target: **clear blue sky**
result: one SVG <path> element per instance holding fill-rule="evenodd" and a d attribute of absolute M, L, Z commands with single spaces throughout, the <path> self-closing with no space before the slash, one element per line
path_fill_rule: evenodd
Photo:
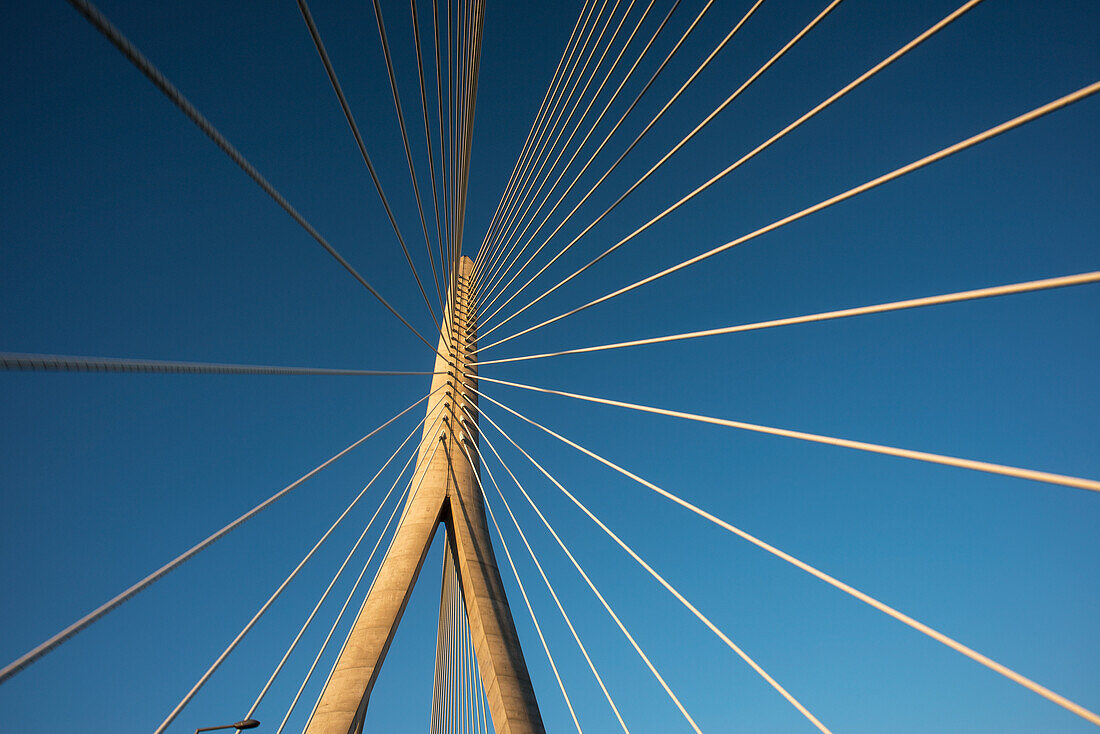
<path fill-rule="evenodd" d="M 10 3 L 1 52 L 0 350 L 376 369 L 428 369 L 433 355 L 311 240 L 65 2 Z M 1086 492 L 695 424 L 486 385 L 490 395 L 1095 711 L 1100 707 L 1100 496 Z M 0 378 L 0 661 L 11 660 L 376 426 L 426 392 L 427 378 L 168 376 L 3 373 Z M 1100 288 L 1086 287 L 660 346 L 484 368 L 489 376 L 748 421 L 1094 478 L 1100 477 Z M 1094 98 L 484 355 L 505 356 L 789 316 L 1098 269 L 1098 99 Z M 835 732 L 1085 732 L 1084 721 L 652 494 L 532 428 L 486 408 L 506 429 Z M 538 322 L 1100 79 L 1099 13 L 1093 3 L 990 1 L 501 331 Z M 430 321 L 294 3 L 103 3 L 101 8 L 350 261 L 423 331 Z M 411 415 L 191 562 L 0 688 L 0 731 L 152 731 L 415 423 Z M 847 0 L 538 282 L 545 289 L 951 11 L 955 2 Z M 798 714 L 581 515 L 513 449 L 503 453 L 706 732 L 810 732 Z M 571 4 L 488 2 L 466 227 L 466 254 L 475 255 L 577 14 Z M 316 0 L 312 9 L 418 266 L 429 272 L 370 3 Z M 823 0 L 769 0 L 550 246 L 561 247 L 816 14 Z M 374 490 L 172 728 L 180 733 L 241 718 L 382 494 Z M 522 521 L 634 732 L 688 731 L 682 720 L 527 508 Z M 433 549 L 373 696 L 368 726 L 379 732 L 427 729 L 441 549 Z M 615 732 L 617 725 L 514 533 L 508 539 L 586 731 Z M 747 0 L 717 3 L 596 164 L 600 174 L 747 9 Z M 421 180 L 427 177 L 407 3 L 386 3 L 386 19 Z M 548 732 L 573 728 L 502 554 L 497 550 Z M 340 602 L 330 601 L 256 716 L 273 732 Z M 684 2 L 638 73 L 646 79 L 702 4 Z M 671 3 L 660 0 L 641 33 L 647 38 Z M 292 723 L 300 727 L 318 691 L 312 685 Z"/>

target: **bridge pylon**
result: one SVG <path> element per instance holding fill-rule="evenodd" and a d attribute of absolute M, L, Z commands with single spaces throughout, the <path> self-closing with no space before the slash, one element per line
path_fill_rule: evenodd
<path fill-rule="evenodd" d="M 351 633 L 307 725 L 305 734 L 354 734 L 362 731 L 370 694 L 437 529 L 442 525 L 456 566 L 480 676 L 495 730 L 499 734 L 546 734 L 493 551 L 477 472 L 466 456 L 475 457 L 478 439 L 476 381 L 476 366 L 467 360 L 476 346 L 475 318 L 468 299 L 473 262 L 463 255 L 460 260 L 445 318 L 450 334 L 440 339 L 436 363 L 423 437 L 411 486 L 418 490 L 407 499 L 395 537 L 355 621 Z"/>

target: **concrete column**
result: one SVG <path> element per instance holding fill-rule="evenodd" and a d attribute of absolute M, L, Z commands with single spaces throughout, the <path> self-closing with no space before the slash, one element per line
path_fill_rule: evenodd
<path fill-rule="evenodd" d="M 437 357 L 434 375 L 432 389 L 446 385 L 428 400 L 428 416 L 411 487 L 420 489 L 408 499 L 391 549 L 383 561 L 374 585 L 363 605 L 345 647 L 306 728 L 306 734 L 349 734 L 363 720 L 371 691 L 438 525 L 443 521 L 458 570 L 480 674 L 497 734 L 544 734 L 544 729 L 491 545 L 484 508 L 475 473 L 465 454 L 477 458 L 476 395 L 469 388 L 476 385 L 476 377 L 463 377 L 463 372 L 477 374 L 466 358 L 476 346 L 475 321 L 467 300 L 473 261 L 463 256 L 458 263 L 457 288 L 448 302 L 449 341 L 440 338 L 439 351 L 449 358 Z M 432 427 L 438 412 L 444 413 L 445 421 Z M 469 420 L 461 406 L 467 407 L 476 420 Z"/>

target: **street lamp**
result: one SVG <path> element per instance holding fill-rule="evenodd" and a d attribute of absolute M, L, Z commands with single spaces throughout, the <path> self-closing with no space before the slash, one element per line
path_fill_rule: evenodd
<path fill-rule="evenodd" d="M 260 723 L 258 720 L 252 719 L 246 719 L 232 724 L 196 729 L 195 733 L 226 729 L 230 729 L 230 728 L 238 730 L 251 729 L 258 727 Z"/>

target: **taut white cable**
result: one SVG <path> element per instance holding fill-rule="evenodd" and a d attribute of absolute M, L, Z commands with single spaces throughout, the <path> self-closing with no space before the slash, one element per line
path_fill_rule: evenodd
<path fill-rule="evenodd" d="M 330 592 L 341 576 L 353 556 L 391 496 L 406 468 L 419 451 L 419 447 L 417 452 L 413 453 L 369 520 L 364 529 L 349 551 L 342 563 L 295 636 L 243 719 L 251 719 L 306 630 L 312 622 Z M 389 465 L 427 420 L 430 414 L 426 415 L 413 429 L 383 466 L 367 484 L 367 489 Z M 438 410 L 443 404 L 439 403 L 433 411 Z"/>
<path fill-rule="evenodd" d="M 603 259 L 727 175 L 849 93 L 959 18 L 982 0 L 970 0 L 878 63 L 749 152 L 668 207 L 534 300 L 529 305 L 537 302 Z M 638 183 L 644 180 L 737 96 L 756 78 L 784 53 L 796 40 L 797 36 L 737 90 L 674 149 L 646 173 Z M 810 25 L 803 32 L 809 31 Z"/>
<path fill-rule="evenodd" d="M 678 600 L 689 611 L 805 717 L 808 721 L 825 734 L 832 734 L 828 728 L 751 657 L 674 587 L 660 574 L 559 482 L 491 419 L 481 410 L 482 415 L 545 476 L 647 572 Z"/>
<path fill-rule="evenodd" d="M 482 433 L 480 438 L 484 438 L 498 460 L 561 548 L 615 623 L 684 718 L 697 734 L 703 734 L 698 726 L 632 635 L 584 570 L 511 470 L 502 458 L 486 435 Z"/>
<path fill-rule="evenodd" d="M 571 67 L 563 78 L 563 83 L 556 98 L 553 102 L 551 109 L 544 118 L 542 131 L 539 135 L 538 142 L 530 150 L 519 180 L 513 190 L 511 198 L 504 211 L 511 211 L 521 184 L 525 185 L 535 161 L 536 155 L 541 155 L 541 151 L 545 144 L 545 140 L 552 134 L 568 101 L 580 79 L 579 73 L 568 93 L 564 93 L 565 87 L 573 77 L 579 66 L 580 56 L 578 55 L 575 61 L 571 61 Z M 581 49 L 587 48 L 588 44 L 603 13 L 608 4 L 608 0 L 603 0 L 599 10 L 593 18 L 593 25 L 588 31 L 584 41 L 580 42 L 576 48 Z M 499 223 L 497 236 L 498 242 L 501 229 L 505 224 L 503 216 Z M 555 114 L 554 121 L 548 125 L 544 124 Z M 589 60 L 595 49 L 595 44 L 589 55 Z M 610 21 L 611 14 L 605 24 Z M 537 147 L 538 153 L 533 153 Z"/>
<path fill-rule="evenodd" d="M 532 125 L 489 227 L 480 250 L 484 255 L 475 274 L 479 281 L 488 267 L 492 266 L 499 253 L 496 243 L 496 235 L 505 209 L 510 208 L 514 191 L 526 170 L 531 150 L 541 139 L 543 126 L 557 104 L 559 89 L 565 84 L 572 71 L 563 73 L 563 65 L 570 67 L 574 66 L 573 57 L 581 46 L 578 31 L 583 34 L 597 4 L 597 0 L 585 0 L 572 33 L 549 85 L 548 89 L 532 123 Z"/>
<path fill-rule="evenodd" d="M 476 444 L 474 448 L 477 452 L 493 485 L 516 528 L 533 561 L 584 657 L 587 662 L 614 714 L 625 734 L 630 734 L 628 729 L 602 678 L 596 668 L 553 587 L 547 577 L 544 570 L 512 510 L 482 454 Z M 473 421 L 474 419 L 464 404 L 463 409 Z M 488 504 L 488 497 L 483 494 L 484 500 Z"/>
<path fill-rule="evenodd" d="M 542 210 L 549 198 L 587 143 L 606 113 L 617 98 L 622 89 L 632 77 L 634 72 L 648 52 L 658 36 L 663 30 L 671 17 L 680 4 L 680 0 L 675 0 L 667 13 L 653 33 L 626 74 L 619 83 L 617 87 L 611 95 L 583 138 L 551 186 L 546 195 L 540 202 L 538 207 L 532 215 L 529 222 L 524 228 L 515 238 L 522 238 L 530 227 L 530 225 Z M 479 297 L 476 300 L 485 302 L 488 309 L 499 297 L 499 295 L 493 296 L 490 291 L 495 288 L 495 284 L 491 283 L 486 286 L 486 290 L 483 295 L 481 293 L 475 294 Z M 629 107 L 620 120 L 612 130 L 605 138 L 603 142 L 596 152 L 605 144 L 621 122 L 632 110 L 640 97 L 640 95 Z M 580 174 L 579 173 L 565 193 L 562 198 L 565 196 L 575 183 Z M 504 271 L 504 276 L 510 270 L 511 266 L 515 261 L 514 259 Z M 620 59 L 629 44 L 629 40 L 620 53 Z M 516 259 L 521 256 L 526 247 L 526 243 L 524 247 L 520 249 L 520 254 L 516 256 Z M 541 229 L 542 224 L 538 227 L 532 237 Z M 652 5 L 652 1 L 646 11 L 647 15 Z M 561 202 L 560 197 L 554 208 Z M 613 66 L 619 63 L 617 58 Z M 707 3 L 708 8 L 713 0 Z M 498 283 L 501 278 L 495 278 Z M 589 163 L 591 162 L 592 158 L 590 158 Z M 528 240 L 527 245 L 531 241 Z M 542 223 L 545 223 L 545 218 Z M 549 213 L 552 214 L 553 210 Z"/>
<path fill-rule="evenodd" d="M 585 401 L 728 427 L 886 455 L 922 461 L 1034 481 L 1100 492 L 1100 481 L 1089 479 L 937 454 L 778 428 L 625 402 L 542 388 L 490 378 L 478 374 L 477 379 L 548 394 L 553 394 Z"/>
<path fill-rule="evenodd" d="M 685 41 L 690 34 L 702 19 L 705 14 L 713 4 L 714 0 L 708 0 L 695 18 L 661 63 L 641 90 L 605 136 L 576 175 L 574 177 L 563 193 L 559 197 L 551 209 L 543 219 L 527 241 L 524 248 L 530 243 L 550 218 L 583 175 L 607 143 L 634 109 Z M 680 2 L 677 0 L 657 31 L 651 39 L 649 44 L 651 44 Z M 541 247 L 519 268 L 521 273 L 544 246 L 545 248 L 545 241 Z M 491 306 L 501 294 L 499 292 L 487 303 L 487 308 Z M 520 273 L 518 273 L 503 287 L 502 292 L 506 290 Z M 628 79 L 641 59 L 640 56 L 634 65 L 627 75 Z M 633 144 L 627 147 L 627 151 L 620 155 L 620 161 L 626 155 L 633 146 Z M 618 163 L 617 161 L 602 178 L 606 178 Z M 572 164 L 572 158 L 567 166 Z M 625 78 L 622 84 L 625 84 Z M 557 182 L 554 183 L 556 188 Z"/>
<path fill-rule="evenodd" d="M 0 684 L 50 651 L 110 612 L 250 519 L 266 509 L 307 480 L 329 466 L 429 398 L 440 386 L 415 402 L 367 434 L 301 477 L 163 566 L 111 599 L 0 670 Z"/>
<path fill-rule="evenodd" d="M 326 687 L 328 679 L 331 679 L 332 672 L 338 663 L 339 659 L 347 645 L 356 622 L 358 622 L 359 616 L 362 612 L 362 605 L 356 618 L 348 632 L 342 645 L 339 653 L 334 661 L 329 674 L 326 680 Z M 385 554 L 384 554 L 382 562 L 376 570 L 375 575 L 369 588 L 368 587 L 367 597 L 369 597 L 371 589 L 372 590 L 377 579 L 377 574 L 388 556 L 393 544 L 394 538 L 391 538 L 389 545 Z M 309 723 L 316 711 L 317 705 L 323 696 L 325 688 L 323 686 L 322 689 L 319 693 L 306 725 L 303 729 L 308 729 Z M 435 445 L 431 454 L 428 460 L 429 465 L 438 450 L 439 445 L 443 440 L 442 436 L 435 437 Z M 420 488 L 427 473 L 421 475 L 421 478 L 412 494 L 413 499 L 414 499 Z M 399 526 L 404 517 L 404 512 L 398 522 Z M 406 507 L 413 502 L 410 500 L 406 505 Z"/>
<path fill-rule="evenodd" d="M 1094 724 L 1100 725 L 1100 716 L 938 631 L 761 540 L 683 499 L 640 477 L 504 406 L 491 398 L 487 398 L 499 406 L 638 483 L 747 541 L 897 620 L 1034 692 L 1056 704 Z"/>
<path fill-rule="evenodd" d="M 607 82 L 653 6 L 655 0 L 650 0 L 630 35 L 623 44 L 619 53 L 609 66 L 608 70 L 584 110 L 579 116 L 568 137 L 559 149 L 558 143 L 576 112 L 595 76 L 612 47 L 633 7 L 636 0 L 631 0 L 595 65 L 584 86 L 581 90 L 555 139 L 547 148 L 546 157 L 531 178 L 532 189 L 536 180 L 542 177 L 537 189 L 524 193 L 522 198 L 515 208 L 512 219 L 505 228 L 502 237 L 505 242 L 510 240 L 514 231 L 526 218 L 550 176 L 565 153 L 584 120 L 597 100 Z M 554 150 L 559 151 L 547 171 L 546 166 Z M 523 212 L 519 214 L 519 208 L 526 202 Z M 600 37 L 607 28 L 606 23 Z M 615 7 L 610 15 L 614 16 Z M 587 61 L 582 74 L 587 68 Z M 544 169 L 547 175 L 542 176 Z"/>
<path fill-rule="evenodd" d="M 509 563 L 541 642 L 572 718 L 579 734 L 583 734 L 582 730 L 551 653 L 528 597 L 500 528 L 497 522 L 472 458 L 467 450 L 464 442 L 460 442 L 464 453 L 470 464 L 474 478 L 485 501 L 485 506 L 488 511 Z"/>
<path fill-rule="evenodd" d="M 779 228 L 920 169 L 931 164 L 1086 98 L 1100 91 L 1100 82 L 1095 82 L 1048 103 L 906 165 L 843 192 L 705 252 L 571 310 L 478 349 L 475 353 L 500 344 L 555 322 L 593 306 L 652 282 Z"/>
<path fill-rule="evenodd" d="M 583 6 L 557 66 L 539 108 L 503 193 L 497 207 L 475 261 L 475 276 L 480 272 L 488 254 L 487 242 L 494 233 L 495 226 L 506 198 L 510 195 L 512 184 L 523 161 L 545 107 L 550 97 L 556 90 L 559 73 L 568 56 L 577 32 L 586 16 L 586 11 L 590 3 L 594 3 L 594 0 L 587 0 Z"/>
<path fill-rule="evenodd" d="M 549 242 L 587 199 L 603 182 L 610 173 L 649 131 L 663 115 L 715 57 L 759 7 L 764 0 L 757 1 L 696 70 L 684 83 L 620 156 L 604 176 L 599 179 L 544 242 L 543 246 Z M 572 246 L 644 181 L 655 169 L 661 165 L 683 145 L 703 126 L 714 116 L 708 118 L 644 175 L 642 179 L 635 183 L 556 255 L 534 276 L 520 288 L 503 304 L 487 317 L 486 321 L 502 309 Z M 780 56 L 815 25 L 842 0 L 833 0 L 830 4 L 786 46 L 772 61 Z M 485 333 L 487 334 L 505 322 L 501 322 Z M 748 83 L 746 83 L 734 94 L 739 94 Z M 726 103 L 732 100 L 732 96 Z"/>
<path fill-rule="evenodd" d="M 579 348 L 561 351 L 477 362 L 478 366 L 523 361 L 558 356 L 594 352 L 670 342 L 822 321 L 952 303 L 1100 282 L 1100 270 L 1077 274 L 1044 279 L 885 303 L 731 326 Z"/>

